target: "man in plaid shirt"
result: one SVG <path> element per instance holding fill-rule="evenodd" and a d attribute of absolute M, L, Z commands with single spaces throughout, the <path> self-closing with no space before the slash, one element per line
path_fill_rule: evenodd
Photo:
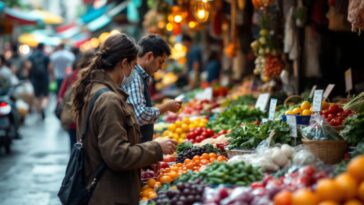
<path fill-rule="evenodd" d="M 172 100 L 160 105 L 153 107 L 151 97 L 149 91 L 149 84 L 152 80 L 152 77 L 155 72 L 161 68 L 170 54 L 170 49 L 167 43 L 158 35 L 151 34 L 142 38 L 138 43 L 140 47 L 140 51 L 137 58 L 137 64 L 129 78 L 128 82 L 122 85 L 124 90 L 129 94 L 128 102 L 133 105 L 142 134 L 141 142 L 149 141 L 153 139 L 154 127 L 154 122 L 158 119 L 160 115 L 168 111 L 177 112 L 181 107 L 180 102 Z"/>

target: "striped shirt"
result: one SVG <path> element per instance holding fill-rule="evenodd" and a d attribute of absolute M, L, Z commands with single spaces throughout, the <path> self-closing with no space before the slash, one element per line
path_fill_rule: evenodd
<path fill-rule="evenodd" d="M 129 95 L 128 99 L 128 103 L 132 104 L 134 108 L 138 122 L 140 126 L 149 124 L 153 124 L 159 118 L 160 114 L 160 109 L 153 107 L 148 107 L 146 104 L 146 100 L 144 96 L 144 82 L 142 81 L 149 82 L 152 80 L 151 76 L 147 73 L 145 71 L 140 65 L 136 65 L 135 69 L 132 72 L 130 78 L 132 79 L 128 83 L 122 86 L 125 92 Z"/>

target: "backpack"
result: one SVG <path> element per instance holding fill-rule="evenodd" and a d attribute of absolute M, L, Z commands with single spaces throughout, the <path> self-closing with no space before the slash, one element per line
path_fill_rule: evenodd
<path fill-rule="evenodd" d="M 42 77 L 46 75 L 48 75 L 48 67 L 47 69 L 48 62 L 47 57 L 43 54 L 39 52 L 34 54 L 30 57 L 31 64 L 32 62 L 31 70 L 30 72 L 32 76 L 37 77 Z"/>
<path fill-rule="evenodd" d="M 81 132 L 81 141 L 74 144 L 68 164 L 66 170 L 65 176 L 62 182 L 62 184 L 58 193 L 58 196 L 63 205 L 80 205 L 87 204 L 91 197 L 93 191 L 96 186 L 98 181 L 107 167 L 104 161 L 98 167 L 92 174 L 92 181 L 89 185 L 85 183 L 84 167 L 85 161 L 84 163 L 85 155 L 83 146 L 82 142 L 86 139 L 89 124 L 88 120 L 93 109 L 96 101 L 102 94 L 110 90 L 107 88 L 102 88 L 92 97 L 90 105 L 89 105 L 87 114 L 84 120 L 84 126 Z"/>
<path fill-rule="evenodd" d="M 60 110 L 60 116 L 59 118 L 61 122 L 63 128 L 67 130 L 74 121 L 75 120 L 73 111 L 72 110 L 72 104 L 71 99 L 72 101 L 72 94 L 73 88 L 71 85 L 66 91 L 62 101 L 59 106 L 61 107 Z"/>

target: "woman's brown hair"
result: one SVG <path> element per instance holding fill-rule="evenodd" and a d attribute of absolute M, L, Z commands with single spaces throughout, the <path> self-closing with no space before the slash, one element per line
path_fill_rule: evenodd
<path fill-rule="evenodd" d="M 93 78 L 92 71 L 97 70 L 112 71 L 119 62 L 126 58 L 130 62 L 136 59 L 138 51 L 135 41 L 124 34 L 114 34 L 107 38 L 104 43 L 100 46 L 99 50 L 96 55 L 91 61 L 90 65 L 86 68 L 80 71 L 80 78 L 76 82 L 74 87 L 74 91 L 72 100 L 73 108 L 77 117 L 79 116 L 85 103 L 87 97 L 92 87 L 92 80 Z"/>

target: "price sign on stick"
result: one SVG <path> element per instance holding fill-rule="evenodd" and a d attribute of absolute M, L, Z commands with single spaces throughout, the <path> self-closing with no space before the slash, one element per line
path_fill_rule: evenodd
<path fill-rule="evenodd" d="M 350 67 L 345 73 L 345 78 L 346 92 L 350 92 L 351 91 L 353 87 L 352 78 L 352 71 Z"/>
<path fill-rule="evenodd" d="M 287 117 L 287 124 L 289 125 L 291 133 L 290 131 L 290 134 L 291 136 L 296 138 L 297 136 L 297 128 L 296 115 L 289 115 L 285 116 Z"/>
<path fill-rule="evenodd" d="M 330 94 L 335 86 L 335 84 L 329 84 L 325 90 L 325 91 L 323 95 L 324 99 L 327 99 Z"/>
<path fill-rule="evenodd" d="M 256 103 L 255 108 L 259 109 L 264 112 L 267 106 L 270 96 L 270 94 L 269 93 L 265 93 L 260 95 L 259 96 Z"/>
<path fill-rule="evenodd" d="M 311 90 L 309 97 L 310 98 L 312 98 L 315 90 L 316 90 L 317 86 L 318 85 L 314 85 Z"/>
<path fill-rule="evenodd" d="M 274 116 L 276 108 L 277 103 L 277 99 L 272 98 L 270 101 L 269 114 L 268 120 L 269 118 L 269 120 L 273 120 L 274 118 Z"/>
<path fill-rule="evenodd" d="M 320 112 L 321 110 L 322 101 L 323 95 L 323 90 L 316 90 L 314 93 L 313 103 L 312 110 L 314 112 Z"/>

